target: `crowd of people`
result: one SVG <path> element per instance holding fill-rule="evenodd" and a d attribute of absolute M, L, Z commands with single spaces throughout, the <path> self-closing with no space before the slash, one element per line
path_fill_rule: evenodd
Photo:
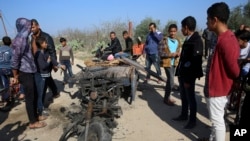
<path fill-rule="evenodd" d="M 9 102 L 10 97 L 13 98 L 13 93 L 10 91 L 11 85 L 20 84 L 20 93 L 24 94 L 26 109 L 29 121 L 29 128 L 33 129 L 45 127 L 47 125 L 44 121 L 49 115 L 44 106 L 47 89 L 48 86 L 51 90 L 53 95 L 52 99 L 60 97 L 60 93 L 55 82 L 51 74 L 52 70 L 57 71 L 60 67 L 64 73 L 64 77 L 63 82 L 66 83 L 67 81 L 67 77 L 74 77 L 71 66 L 74 61 L 73 52 L 71 47 L 67 46 L 66 39 L 62 37 L 60 40 L 62 46 L 60 49 L 59 62 L 57 62 L 57 57 L 54 42 L 51 36 L 41 30 L 38 21 L 34 19 L 30 20 L 23 18 L 19 18 L 16 20 L 17 34 L 11 43 L 10 37 L 3 37 L 4 46 L 0 48 L 1 59 L 0 60 L 1 79 L 4 80 L 3 86 L 6 90 L 6 92 L 3 92 L 2 98 L 2 102 L 4 106 L 1 110 L 6 112 L 6 106 L 10 111 Z M 28 41 L 31 34 L 31 42 Z M 18 97 L 23 98 L 21 95 Z"/>
<path fill-rule="evenodd" d="M 249 27 L 244 25 L 234 33 L 227 27 L 230 11 L 228 5 L 223 2 L 212 4 L 207 10 L 207 29 L 200 35 L 196 30 L 196 19 L 191 16 L 185 17 L 181 22 L 181 31 L 186 40 L 182 43 L 177 35 L 178 28 L 176 24 L 170 24 L 167 30 L 168 35 L 164 36 L 157 28 L 156 24 L 152 22 L 148 25 L 149 31 L 143 44 L 140 37 L 136 38 L 137 44 L 134 44 L 132 38 L 129 36 L 128 31 L 123 31 L 122 34 L 125 41 L 125 49 L 123 50 L 119 40 L 116 36 L 116 32 L 110 32 L 111 45 L 108 48 L 113 56 L 112 59 L 117 58 L 127 57 L 131 58 L 135 55 L 144 55 L 146 69 L 150 70 L 153 63 L 158 75 L 161 76 L 161 67 L 164 68 L 167 78 L 163 102 L 169 106 L 174 106 L 176 101 L 170 97 L 175 85 L 174 76 L 178 77 L 179 89 L 181 100 L 181 112 L 177 116 L 173 118 L 173 121 L 188 121 L 183 129 L 192 129 L 196 127 L 197 113 L 197 104 L 195 90 L 196 81 L 205 75 L 204 93 L 210 120 L 212 124 L 211 128 L 212 130 L 209 139 L 217 141 L 224 141 L 226 130 L 224 116 L 229 94 L 235 81 L 241 79 L 243 75 L 245 78 L 249 76 L 250 63 L 246 63 L 240 67 L 239 58 L 247 60 L 250 56 L 250 34 Z M 4 44 L 0 49 L 0 53 L 5 52 L 9 52 L 8 56 L 4 56 L 4 62 L 1 54 L 0 58 L 1 65 L 0 70 L 1 74 L 9 75 L 13 75 L 12 83 L 20 83 L 24 90 L 25 97 L 26 109 L 30 123 L 29 126 L 30 129 L 45 127 L 46 123 L 41 121 L 46 119 L 44 112 L 44 98 L 46 95 L 47 86 L 51 89 L 54 98 L 61 96 L 51 75 L 51 71 L 57 71 L 60 67 L 64 73 L 63 83 L 66 84 L 68 77 L 73 77 L 72 66 L 74 63 L 74 57 L 72 48 L 68 46 L 65 38 L 60 38 L 60 42 L 62 46 L 59 51 L 59 62 L 57 62 L 56 52 L 54 42 L 50 35 L 41 30 L 38 21 L 34 19 L 30 20 L 23 18 L 19 18 L 16 22 L 18 33 L 12 43 L 5 37 L 3 38 Z M 249 105 L 249 92 L 247 92 L 241 113 L 239 125 L 244 126 L 248 119 L 247 108 Z M 205 74 L 202 69 L 203 57 L 208 60 Z M 150 79 L 150 74 L 147 74 L 143 84 L 147 84 Z M 8 96 L 4 95 L 1 97 L 7 102 Z M 32 31 L 31 45 L 28 40 Z M 140 48 L 140 53 L 136 52 L 136 47 Z M 202 38 L 205 41 L 204 46 Z M 159 79 L 157 82 L 162 83 Z"/>

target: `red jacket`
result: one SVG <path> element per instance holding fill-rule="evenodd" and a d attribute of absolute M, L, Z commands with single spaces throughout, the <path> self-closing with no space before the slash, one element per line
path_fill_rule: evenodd
<path fill-rule="evenodd" d="M 229 30 L 225 32 L 218 36 L 218 40 L 215 49 L 214 55 L 212 59 L 209 74 L 209 89 L 208 87 L 209 93 L 209 97 L 213 97 L 226 96 L 228 95 L 234 80 L 235 79 L 239 76 L 240 70 L 237 59 L 239 58 L 240 50 L 240 48 L 237 40 L 234 34 Z"/>

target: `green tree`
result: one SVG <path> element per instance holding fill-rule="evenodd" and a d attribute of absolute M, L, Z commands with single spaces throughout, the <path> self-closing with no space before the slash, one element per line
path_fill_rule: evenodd
<path fill-rule="evenodd" d="M 242 24 L 249 26 L 250 26 L 250 1 L 248 1 L 246 5 L 240 5 L 236 7 L 231 11 L 230 16 L 228 23 L 229 28 L 235 30 L 237 30 L 240 26 Z"/>
<path fill-rule="evenodd" d="M 246 23 L 246 25 L 250 26 L 250 1 L 248 1 L 248 3 L 243 7 L 243 11 L 244 19 Z"/>
<path fill-rule="evenodd" d="M 139 35 L 141 37 L 143 42 L 145 42 L 146 38 L 147 35 L 149 31 L 148 27 L 151 22 L 157 23 L 156 24 L 158 27 L 160 24 L 160 20 L 154 20 L 150 17 L 148 17 L 146 18 L 145 19 L 141 21 L 141 23 L 136 26 L 134 33 L 135 33 L 134 36 L 135 40 Z"/>
<path fill-rule="evenodd" d="M 243 25 L 243 18 L 244 20 L 242 10 L 242 6 L 238 6 L 232 10 L 230 14 L 230 17 L 228 21 L 228 27 L 233 30 L 237 30 L 240 26 L 242 23 Z"/>

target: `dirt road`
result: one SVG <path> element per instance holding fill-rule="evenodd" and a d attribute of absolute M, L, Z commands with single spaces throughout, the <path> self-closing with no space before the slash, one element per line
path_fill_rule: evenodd
<path fill-rule="evenodd" d="M 196 82 L 196 95 L 198 107 L 198 111 L 197 118 L 198 116 L 197 126 L 191 130 L 185 130 L 181 127 L 185 126 L 185 122 L 173 122 L 171 119 L 180 113 L 180 97 L 179 92 L 175 92 L 171 95 L 177 102 L 177 106 L 169 107 L 163 103 L 164 87 L 165 83 L 159 84 L 153 81 L 149 81 L 149 84 L 145 84 L 139 83 L 139 85 L 135 101 L 130 105 L 126 103 L 122 98 L 119 102 L 123 110 L 123 114 L 118 120 L 117 118 L 118 126 L 114 130 L 113 141 L 191 141 L 195 140 L 199 137 L 208 137 L 210 133 L 208 115 L 206 108 L 205 100 L 203 95 L 204 77 Z M 70 88 L 66 85 L 62 85 L 62 76 L 59 72 L 51 74 L 54 78 L 61 93 L 61 97 L 55 99 L 53 103 L 49 105 L 50 115 L 46 121 L 48 126 L 44 128 L 34 130 L 27 128 L 28 120 L 27 115 L 25 111 L 24 102 L 17 103 L 13 109 L 8 113 L 4 113 L 0 112 L 0 141 L 58 141 L 63 131 L 63 127 L 70 121 L 65 116 L 65 109 L 70 107 L 76 110 L 79 106 L 79 101 L 74 94 L 77 90 L 77 87 Z M 73 66 L 73 72 L 75 73 L 81 71 L 75 66 Z M 80 60 L 76 60 L 74 64 L 85 64 Z M 229 133 L 227 133 L 227 138 L 228 140 Z"/>

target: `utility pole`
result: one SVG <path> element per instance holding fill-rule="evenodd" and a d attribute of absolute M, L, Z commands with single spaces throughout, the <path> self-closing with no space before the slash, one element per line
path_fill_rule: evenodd
<path fill-rule="evenodd" d="M 3 19 L 1 12 L 0 10 L 0 17 L 5 31 L 5 35 L 8 36 L 7 32 Z"/>
<path fill-rule="evenodd" d="M 132 33 L 133 35 L 132 30 L 133 26 L 132 28 L 132 22 L 130 20 L 128 26 L 129 27 L 128 32 L 129 35 L 132 39 Z"/>

